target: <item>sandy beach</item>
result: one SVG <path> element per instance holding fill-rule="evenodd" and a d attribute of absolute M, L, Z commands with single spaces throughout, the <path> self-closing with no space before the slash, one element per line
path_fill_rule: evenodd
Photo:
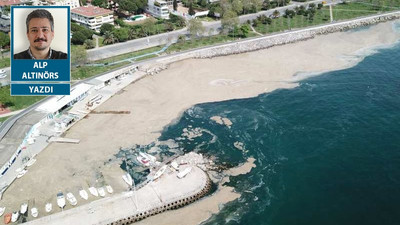
<path fill-rule="evenodd" d="M 18 210 L 23 202 L 34 200 L 42 216 L 46 215 L 43 207 L 50 200 L 55 208 L 57 191 L 72 191 L 77 198 L 80 187 L 88 188 L 88 184 L 98 186 L 110 183 L 116 192 L 126 191 L 127 187 L 121 178 L 123 171 L 119 168 L 120 161 L 114 157 L 121 147 L 130 147 L 136 144 L 148 144 L 156 140 L 165 126 L 178 119 L 183 111 L 198 103 L 210 102 L 252 97 L 281 88 L 292 88 L 297 86 L 296 82 L 307 76 L 296 74 L 317 73 L 349 67 L 361 59 L 368 49 L 392 44 L 400 39 L 400 34 L 392 31 L 392 22 L 387 22 L 365 29 L 319 36 L 310 40 L 243 54 L 207 59 L 191 59 L 171 64 L 168 69 L 156 75 L 147 77 L 129 86 L 95 110 L 101 111 L 106 110 L 130 111 L 130 114 L 113 115 L 109 114 L 91 114 L 66 132 L 65 137 L 81 139 L 79 144 L 69 144 L 53 143 L 38 155 L 36 164 L 31 167 L 26 175 L 12 184 L 4 195 L 0 205 L 7 207 L 7 212 Z M 204 199 L 190 206 L 171 212 L 155 216 L 141 222 L 143 224 L 151 224 L 145 221 L 152 221 L 156 225 L 160 221 L 169 221 L 163 224 L 196 224 L 207 219 L 213 213 L 218 212 L 219 205 L 236 199 L 240 196 L 229 187 L 223 187 L 212 196 Z M 78 205 L 97 199 L 91 196 L 87 202 L 78 198 Z M 240 171 L 232 171 L 227 175 L 238 175 Z M 245 170 L 251 169 L 252 161 Z M 59 212 L 58 208 L 52 212 Z"/>

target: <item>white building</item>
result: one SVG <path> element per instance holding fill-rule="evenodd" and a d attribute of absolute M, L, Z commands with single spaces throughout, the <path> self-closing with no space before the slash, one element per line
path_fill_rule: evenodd
<path fill-rule="evenodd" d="M 147 12 L 151 14 L 153 16 L 159 18 L 165 19 L 169 19 L 169 9 L 167 1 L 161 0 L 148 0 Z"/>
<path fill-rule="evenodd" d="M 37 5 L 42 6 L 40 5 L 47 6 L 70 6 L 72 10 L 73 9 L 76 8 L 80 6 L 80 4 L 79 0 L 38 0 L 35 5 Z"/>
<path fill-rule="evenodd" d="M 78 7 L 80 8 L 75 8 L 71 10 L 71 19 L 76 22 L 98 32 L 100 31 L 100 28 L 102 24 L 107 24 L 105 23 L 112 24 L 113 26 L 114 20 L 113 15 L 113 11 L 95 6 L 89 5 L 88 6 Z"/>

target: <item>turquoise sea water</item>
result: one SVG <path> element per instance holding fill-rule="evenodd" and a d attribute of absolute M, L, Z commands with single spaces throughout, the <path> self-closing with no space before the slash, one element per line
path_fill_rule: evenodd
<path fill-rule="evenodd" d="M 162 157 L 166 157 L 184 151 L 194 151 L 215 156 L 218 163 L 233 166 L 246 161 L 248 157 L 254 157 L 256 166 L 250 173 L 232 178 L 227 185 L 232 186 L 242 195 L 239 199 L 225 205 L 220 212 L 203 224 L 260 224 L 279 225 L 294 224 L 309 225 L 400 224 L 400 43 L 388 49 L 383 49 L 365 59 L 357 65 L 348 69 L 330 72 L 301 81 L 297 89 L 279 90 L 252 98 L 196 105 L 184 112 L 181 118 L 164 129 L 160 141 L 173 139 L 179 146 L 161 146 Z M 200 128 L 203 135 L 191 140 L 182 137 L 182 131 L 186 129 Z M 219 116 L 229 118 L 233 123 L 231 128 L 216 123 L 209 118 L 213 116 Z M 235 142 L 243 143 L 245 150 L 240 150 L 233 146 Z M 149 146 L 136 146 L 154 152 L 154 144 Z M 129 160 L 129 150 L 123 150 L 121 154 Z M 145 172 L 133 174 L 138 180 Z"/>
<path fill-rule="evenodd" d="M 217 156 L 218 161 L 234 165 L 244 161 L 250 156 L 256 158 L 257 167 L 248 174 L 232 178 L 228 185 L 235 187 L 236 191 L 242 193 L 241 198 L 229 204 L 204 224 L 316 224 L 400 224 L 400 44 L 395 47 L 381 50 L 376 54 L 367 57 L 357 65 L 348 69 L 331 72 L 302 81 L 299 87 L 287 90 L 279 90 L 253 98 L 196 105 L 185 112 L 179 120 L 164 130 L 161 140 L 175 139 L 185 151 L 197 151 Z M 204 129 L 203 136 L 196 138 L 192 141 L 180 138 L 183 129 L 188 127 Z M 213 122 L 209 118 L 216 115 L 228 118 L 233 122 L 231 129 Z M 237 150 L 233 144 L 237 141 L 243 142 L 246 151 Z"/>

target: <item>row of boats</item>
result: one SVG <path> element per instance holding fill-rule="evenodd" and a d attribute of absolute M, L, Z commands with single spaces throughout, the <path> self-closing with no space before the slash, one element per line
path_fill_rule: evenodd
<path fill-rule="evenodd" d="M 15 211 L 12 213 L 8 213 L 4 215 L 4 223 L 7 224 L 11 222 L 16 222 L 19 218 L 23 216 L 26 218 L 28 215 L 28 203 L 23 203 L 21 206 L 19 211 Z M 62 210 L 66 205 L 67 200 L 72 206 L 75 206 L 79 203 L 73 193 L 69 192 L 64 196 L 63 191 L 56 194 L 57 200 L 57 204 Z M 89 193 L 96 197 L 100 196 L 105 197 L 107 191 L 111 195 L 114 191 L 110 185 L 107 185 L 104 187 L 97 188 L 93 187 L 88 187 Z M 80 197 L 85 200 L 88 200 L 89 196 L 88 192 L 84 189 L 80 189 L 79 192 Z M 45 212 L 50 213 L 53 208 L 52 203 L 47 202 L 45 206 Z M 32 217 L 36 218 L 39 214 L 39 210 L 34 206 L 31 210 Z M 0 207 L 0 217 L 4 214 L 6 207 Z"/>

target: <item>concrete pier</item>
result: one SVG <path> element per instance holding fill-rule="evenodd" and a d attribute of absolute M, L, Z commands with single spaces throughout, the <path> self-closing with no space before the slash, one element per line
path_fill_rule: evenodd
<path fill-rule="evenodd" d="M 165 211 L 178 208 L 193 202 L 207 194 L 211 186 L 210 180 L 206 172 L 196 166 L 192 166 L 191 172 L 181 179 L 177 178 L 178 171 L 168 168 L 166 171 L 158 180 L 150 182 L 137 191 L 131 191 L 105 198 L 68 210 L 25 223 L 30 225 L 43 224 L 60 225 L 83 224 L 88 225 L 92 224 L 111 225 L 125 225 Z M 181 169 L 186 168 L 183 165 Z M 53 207 L 58 207 L 54 204 Z"/>

